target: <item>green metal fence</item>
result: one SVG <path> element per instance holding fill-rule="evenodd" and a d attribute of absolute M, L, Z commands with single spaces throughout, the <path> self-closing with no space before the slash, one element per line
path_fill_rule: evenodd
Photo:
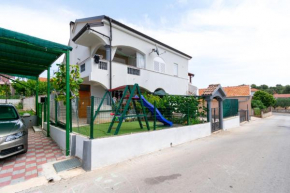
<path fill-rule="evenodd" d="M 223 117 L 225 118 L 233 116 L 237 116 L 238 115 L 239 105 L 238 99 L 227 99 L 223 101 Z"/>

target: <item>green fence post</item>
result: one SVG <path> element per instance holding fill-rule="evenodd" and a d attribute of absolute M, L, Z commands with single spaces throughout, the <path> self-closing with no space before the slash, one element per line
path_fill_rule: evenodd
<path fill-rule="evenodd" d="M 46 113 L 47 107 L 47 100 L 46 102 L 47 98 L 46 97 L 44 104 L 43 102 L 44 112 L 44 122 L 48 121 L 47 120 L 47 116 L 46 118 L 47 115 L 47 111 Z"/>
<path fill-rule="evenodd" d="M 154 101 L 154 130 L 156 130 L 156 101 Z"/>
<path fill-rule="evenodd" d="M 190 121 L 189 116 L 189 105 L 187 105 L 187 125 L 189 125 L 189 119 Z"/>
<path fill-rule="evenodd" d="M 58 119 L 57 121 L 58 117 L 57 119 L 58 115 L 57 116 L 58 112 L 58 103 L 56 99 L 55 100 L 55 125 L 57 126 Z"/>
<path fill-rule="evenodd" d="M 70 134 L 72 131 L 72 99 L 70 99 Z"/>
<path fill-rule="evenodd" d="M 94 96 L 91 96 L 91 107 L 90 111 L 91 109 L 90 115 L 91 113 L 90 118 L 90 139 L 94 139 L 94 132 L 93 134 L 94 128 L 94 118 L 93 120 L 94 114 Z"/>
<path fill-rule="evenodd" d="M 69 127 L 70 119 L 70 107 L 69 103 L 70 97 L 70 65 L 69 54 L 69 50 L 67 50 L 66 53 L 66 81 L 65 79 L 66 85 L 66 101 L 66 126 L 65 124 L 66 132 L 66 156 L 70 155 L 70 125 Z"/>

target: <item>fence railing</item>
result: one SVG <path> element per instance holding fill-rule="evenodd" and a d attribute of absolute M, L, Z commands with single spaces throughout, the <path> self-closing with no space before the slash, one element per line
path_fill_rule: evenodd
<path fill-rule="evenodd" d="M 227 99 L 223 101 L 223 117 L 225 118 L 233 116 L 237 116 L 238 115 L 239 105 L 238 99 Z"/>

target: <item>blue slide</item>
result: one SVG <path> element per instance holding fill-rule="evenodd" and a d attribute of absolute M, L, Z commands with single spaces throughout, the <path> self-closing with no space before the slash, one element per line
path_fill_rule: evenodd
<path fill-rule="evenodd" d="M 173 123 L 164 118 L 158 109 L 156 107 L 156 119 L 161 122 L 165 125 L 168 126 L 172 126 L 173 124 Z M 141 97 L 141 98 L 145 107 L 148 108 L 151 113 L 154 114 L 154 106 L 150 103 L 142 96 Z M 136 98 L 139 96 L 135 96 Z"/>

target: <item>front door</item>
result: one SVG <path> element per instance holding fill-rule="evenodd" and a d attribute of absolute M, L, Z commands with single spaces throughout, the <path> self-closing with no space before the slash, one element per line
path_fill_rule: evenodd
<path fill-rule="evenodd" d="M 91 94 L 90 91 L 90 85 L 80 85 L 79 96 L 78 106 L 79 114 L 79 118 L 86 118 L 87 116 L 87 107 L 90 106 L 91 103 L 90 98 Z"/>

